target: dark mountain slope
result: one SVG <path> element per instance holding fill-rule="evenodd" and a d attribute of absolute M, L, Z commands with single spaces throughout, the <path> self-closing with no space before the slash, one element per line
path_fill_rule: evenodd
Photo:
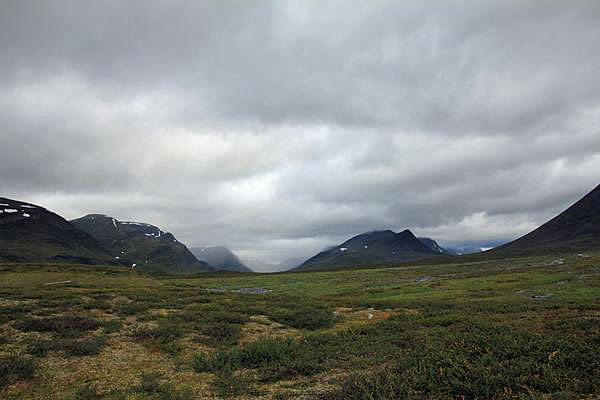
<path fill-rule="evenodd" d="M 207 263 L 200 261 L 181 243 L 170 233 L 163 231 L 157 227 L 149 224 L 125 221 L 121 221 L 108 216 L 97 214 L 91 214 L 71 221 L 74 226 L 88 233 L 98 240 L 111 254 L 114 260 L 124 265 L 133 266 L 146 270 L 161 270 L 165 272 L 184 273 L 204 272 L 214 270 Z"/>
<path fill-rule="evenodd" d="M 509 255 L 521 255 L 551 251 L 579 251 L 600 248 L 600 185 L 562 213 L 533 231 L 514 241 L 485 252 L 484 254 L 500 256 Z"/>
<path fill-rule="evenodd" d="M 240 261 L 237 255 L 227 248 L 222 246 L 209 246 L 211 247 L 192 248 L 191 251 L 198 259 L 206 262 L 216 269 L 219 270 L 241 272 L 254 272 Z"/>
<path fill-rule="evenodd" d="M 321 252 L 298 266 L 295 271 L 332 269 L 396 264 L 440 255 L 439 251 L 433 250 L 418 239 L 408 230 L 398 233 L 388 230 L 360 234 L 339 245 Z"/>
<path fill-rule="evenodd" d="M 0 197 L 0 260 L 12 262 L 70 262 L 91 264 L 112 262 L 110 255 L 91 235 L 76 228 L 62 217 L 39 206 L 24 202 Z"/>
<path fill-rule="evenodd" d="M 452 253 L 446 249 L 441 247 L 436 241 L 430 238 L 422 237 L 417 239 L 420 241 L 425 245 L 431 250 L 441 255 L 451 255 L 454 253 Z"/>

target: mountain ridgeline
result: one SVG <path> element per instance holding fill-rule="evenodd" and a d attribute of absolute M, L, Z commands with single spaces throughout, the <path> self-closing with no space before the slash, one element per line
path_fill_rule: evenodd
<path fill-rule="evenodd" d="M 170 233 L 150 224 L 119 220 L 105 215 L 92 214 L 70 221 L 40 206 L 20 201 L 0 197 L 0 262 L 25 263 L 54 263 L 58 262 L 121 265 L 151 271 L 173 273 L 194 273 L 220 270 L 252 272 L 234 253 L 224 247 L 217 246 L 193 249 L 195 255 Z M 291 259 L 280 266 L 270 265 L 262 269 L 266 271 L 282 270 L 295 266 L 294 271 L 328 270 L 348 268 L 387 266 L 442 256 L 446 259 L 450 256 L 478 252 L 481 247 L 450 249 L 443 248 L 430 238 L 416 238 L 409 229 L 398 233 L 389 230 L 384 230 L 360 234 L 336 246 L 328 248 L 303 262 L 299 259 Z M 541 254 L 573 252 L 600 249 L 600 185 L 562 213 L 533 231 L 509 243 L 484 252 L 465 257 L 470 259 L 501 258 Z"/>
<path fill-rule="evenodd" d="M 109 216 L 98 214 L 91 214 L 80 218 L 70 221 L 75 227 L 91 235 L 106 249 L 110 252 L 113 261 L 122 265 L 150 271 L 159 271 L 173 273 L 188 273 L 205 272 L 214 270 L 208 263 L 198 260 L 188 249 L 185 245 L 181 243 L 170 233 L 150 224 L 127 221 L 121 221 Z"/>
<path fill-rule="evenodd" d="M 449 254 L 434 241 L 430 239 L 419 240 L 409 229 L 396 233 L 390 230 L 384 230 L 360 234 L 337 246 L 325 250 L 304 262 L 293 270 L 298 271 L 321 270 L 384 265 L 390 265 Z"/>
<path fill-rule="evenodd" d="M 222 246 L 212 246 L 208 247 L 190 248 L 191 252 L 200 260 L 206 262 L 216 269 L 219 270 L 235 272 L 254 272 L 249 268 L 239 259 L 237 255 L 227 248 Z"/>
<path fill-rule="evenodd" d="M 91 235 L 78 229 L 58 215 L 40 206 L 20 201 L 0 197 L 0 261 L 22 263 L 28 262 L 43 263 L 70 262 L 88 264 L 106 264 L 112 261 L 109 252 Z"/>
<path fill-rule="evenodd" d="M 575 252 L 596 249 L 600 248 L 600 185 L 559 215 L 531 232 L 507 244 L 495 248 L 484 253 L 491 256 L 504 257 L 547 253 L 552 252 Z"/>

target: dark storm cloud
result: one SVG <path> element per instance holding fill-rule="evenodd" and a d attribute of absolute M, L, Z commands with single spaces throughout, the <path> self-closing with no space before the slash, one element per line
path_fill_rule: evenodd
<path fill-rule="evenodd" d="M 353 234 L 372 229 L 409 227 L 447 243 L 509 240 L 536 226 L 596 185 L 600 161 L 600 52 L 600 7 L 596 1 L 429 1 L 409 2 L 387 1 L 164 1 L 160 2 L 6 1 L 0 5 L 0 183 L 4 195 L 37 202 L 73 218 L 88 212 L 103 212 L 124 219 L 138 219 L 159 224 L 190 245 L 225 244 L 243 255 L 273 261 L 310 253 Z"/>

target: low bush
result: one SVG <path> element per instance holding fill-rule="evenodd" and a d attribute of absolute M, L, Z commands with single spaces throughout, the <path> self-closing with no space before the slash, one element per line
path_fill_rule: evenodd
<path fill-rule="evenodd" d="M 220 350 L 210 356 L 199 354 L 193 359 L 193 368 L 198 372 L 211 372 L 219 374 L 244 368 L 251 369 L 258 369 L 259 376 L 262 381 L 275 381 L 296 375 L 312 375 L 324 371 L 325 354 L 317 347 L 311 346 L 309 342 L 303 340 L 298 341 L 288 338 L 264 338 L 227 351 Z"/>
<path fill-rule="evenodd" d="M 269 315 L 271 319 L 291 327 L 301 329 L 315 330 L 319 329 L 332 327 L 339 321 L 339 317 L 334 314 L 330 309 L 319 307 L 300 307 L 302 308 L 290 309 L 283 309 L 277 310 Z"/>
<path fill-rule="evenodd" d="M 396 357 L 387 365 L 375 372 L 355 374 L 344 381 L 338 390 L 324 395 L 323 399 L 376 400 L 403 398 L 512 398 L 531 397 L 536 398 L 562 396 L 568 398 L 578 398 L 585 394 L 594 394 L 600 392 L 600 382 L 597 378 L 600 367 L 600 361 L 593 351 L 594 345 L 586 340 L 572 338 L 568 340 L 514 331 L 507 328 L 473 326 L 467 331 L 446 333 L 446 335 L 433 336 L 418 341 L 400 357 Z"/>
<path fill-rule="evenodd" d="M 106 301 L 102 300 L 93 300 L 86 302 L 81 305 L 82 308 L 88 310 L 96 309 L 103 310 L 108 310 L 112 308 L 111 304 Z"/>
<path fill-rule="evenodd" d="M 20 304 L 22 305 L 6 306 L 0 307 L 0 324 L 3 324 L 21 318 L 23 315 L 33 311 L 34 307 L 28 304 Z"/>
<path fill-rule="evenodd" d="M 245 323 L 249 321 L 249 317 L 245 314 L 233 311 L 215 311 L 202 315 L 202 319 L 211 322 L 216 322 L 234 324 L 241 324 Z"/>
<path fill-rule="evenodd" d="M 148 305 L 141 303 L 130 303 L 126 304 L 123 304 L 117 307 L 116 310 L 119 315 L 123 316 L 127 316 L 134 315 L 146 312 L 149 309 Z"/>
<path fill-rule="evenodd" d="M 241 328 L 237 325 L 232 324 L 228 323 L 208 323 L 208 324 L 199 326 L 198 330 L 200 334 L 210 337 L 214 342 L 221 344 L 232 344 L 236 342 L 240 338 L 241 334 Z"/>
<path fill-rule="evenodd" d="M 0 356 L 0 389 L 7 385 L 11 384 L 17 381 L 29 379 L 33 377 L 37 367 L 36 363 L 30 358 L 16 355 Z"/>
<path fill-rule="evenodd" d="M 95 400 L 102 399 L 105 397 L 99 393 L 96 387 L 88 384 L 80 388 L 75 394 L 75 400 Z"/>
<path fill-rule="evenodd" d="M 252 384 L 252 378 L 248 372 L 237 372 L 227 367 L 218 374 L 212 384 L 217 394 L 222 398 L 236 397 L 245 395 L 248 396 L 255 396 L 259 394 Z"/>
<path fill-rule="evenodd" d="M 146 373 L 142 373 L 140 377 L 140 384 L 133 389 L 133 393 L 142 395 L 144 399 L 171 400 L 193 400 L 193 395 L 190 391 L 184 390 L 177 390 L 171 385 L 167 383 L 161 383 L 161 375 L 154 372 L 150 372 Z M 136 396 L 135 398 L 140 398 Z"/>
<path fill-rule="evenodd" d="M 163 323 L 159 323 L 159 326 L 154 328 L 142 328 L 137 330 L 134 334 L 134 338 L 141 340 L 147 339 L 156 340 L 161 342 L 165 342 L 173 340 L 179 338 L 183 335 L 183 330 L 181 326 L 176 324 Z"/>
<path fill-rule="evenodd" d="M 122 321 L 118 320 L 109 320 L 107 321 L 103 321 L 102 324 L 103 329 L 106 334 L 114 333 L 119 331 L 122 329 L 123 325 Z"/>
<path fill-rule="evenodd" d="M 101 326 L 100 322 L 92 318 L 79 316 L 63 316 L 59 317 L 53 317 L 37 319 L 31 319 L 21 320 L 15 323 L 14 327 L 22 331 L 27 332 L 35 331 L 40 332 L 53 332 L 63 336 L 75 336 L 87 331 L 94 330 Z"/>
<path fill-rule="evenodd" d="M 161 321 L 158 327 L 154 328 L 146 328 L 138 329 L 134 334 L 134 338 L 138 340 L 147 341 L 148 343 L 156 345 L 163 352 L 173 355 L 178 353 L 181 351 L 181 347 L 176 340 L 183 336 L 184 330 L 182 326 L 178 324 L 173 324 L 168 321 Z"/>
<path fill-rule="evenodd" d="M 80 356 L 95 355 L 100 353 L 106 343 L 106 338 L 99 336 L 95 336 L 81 340 L 65 339 L 37 340 L 28 342 L 28 352 L 33 355 L 38 356 L 44 356 L 51 351 L 58 351 L 63 352 L 68 356 Z"/>

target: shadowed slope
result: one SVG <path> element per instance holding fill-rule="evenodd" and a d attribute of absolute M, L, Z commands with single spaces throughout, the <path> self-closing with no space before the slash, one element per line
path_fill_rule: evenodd
<path fill-rule="evenodd" d="M 107 263 L 111 261 L 110 254 L 89 234 L 76 228 L 62 217 L 39 206 L 24 202 L 0 197 L 0 260 L 14 262 L 57 262 L 64 261 L 89 264 L 102 263 Z"/>
<path fill-rule="evenodd" d="M 112 255 L 113 260 L 130 267 L 135 264 L 136 268 L 162 270 L 166 272 L 174 272 L 189 273 L 209 271 L 213 270 L 207 263 L 200 261 L 181 243 L 170 233 L 150 224 L 118 220 L 108 216 L 97 214 L 91 214 L 71 221 L 73 225 L 95 237 Z"/>
<path fill-rule="evenodd" d="M 309 259 L 296 268 L 296 271 L 353 267 L 358 267 L 393 264 L 441 255 L 418 239 L 408 230 L 398 233 L 388 230 L 365 233 L 354 237 L 339 245 L 324 251 Z"/>
<path fill-rule="evenodd" d="M 198 259 L 206 262 L 218 270 L 241 272 L 254 272 L 240 261 L 237 255 L 227 248 L 222 246 L 209 246 L 211 247 L 193 248 L 189 249 Z"/>
<path fill-rule="evenodd" d="M 484 253 L 487 254 L 500 256 L 509 255 L 517 255 L 544 252 L 549 250 L 556 251 L 579 251 L 600 248 L 600 186 L 597 187 L 562 213 L 533 231 L 514 241 Z"/>

